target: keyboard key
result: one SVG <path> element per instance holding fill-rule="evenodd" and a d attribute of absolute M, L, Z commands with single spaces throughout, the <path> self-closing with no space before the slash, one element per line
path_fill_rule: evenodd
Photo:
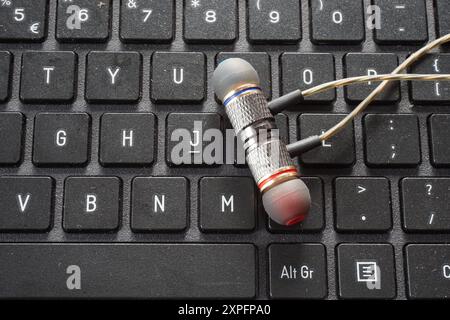
<path fill-rule="evenodd" d="M 166 143 L 167 147 L 166 160 L 169 165 L 180 165 L 199 166 L 223 164 L 224 160 L 223 152 L 223 148 L 219 150 L 216 148 L 217 144 L 207 149 L 207 146 L 211 144 L 210 134 L 223 136 L 221 130 L 221 116 L 216 113 L 172 113 L 167 116 L 166 129 L 167 127 L 167 139 Z"/>
<path fill-rule="evenodd" d="M 252 178 L 244 177 L 209 177 L 200 179 L 200 217 L 199 219 L 200 229 L 205 232 L 232 232 L 251 231 L 255 228 L 256 222 L 255 220 L 256 208 L 255 184 Z"/>
<path fill-rule="evenodd" d="M 321 147 L 315 149 L 305 153 L 300 156 L 301 163 L 307 166 L 315 166 L 319 165 L 334 166 L 351 166 L 355 161 L 355 156 L 354 133 L 353 125 L 347 127 L 336 136 L 327 141 L 323 142 Z M 331 114 L 302 114 L 299 118 L 299 136 L 302 139 L 315 135 L 321 134 L 336 124 L 345 117 L 343 115 Z"/>
<path fill-rule="evenodd" d="M 183 231 L 187 226 L 188 186 L 188 179 L 181 177 L 138 177 L 133 180 L 132 193 L 132 205 L 131 228 L 136 232 L 145 232 L 147 231 L 154 232 Z"/>
<path fill-rule="evenodd" d="M 440 37 L 450 33 L 450 22 L 448 18 L 449 15 L 450 17 L 450 3 L 446 0 L 435 0 L 436 2 L 436 13 L 437 17 L 438 33 Z"/>
<path fill-rule="evenodd" d="M 384 232 L 389 231 L 392 227 L 392 218 L 389 180 L 385 178 L 379 178 L 366 177 L 362 178 L 337 178 L 335 181 L 335 197 L 336 229 L 341 232 L 352 232 L 356 231 L 367 232 Z"/>
<path fill-rule="evenodd" d="M 379 7 L 380 20 L 378 25 L 374 24 L 374 40 L 380 44 L 390 44 L 394 45 L 401 44 L 419 44 L 428 40 L 428 29 L 425 0 L 372 0 L 373 5 Z"/>
<path fill-rule="evenodd" d="M 142 58 L 140 54 L 136 52 L 91 52 L 87 55 L 86 84 L 85 94 L 87 101 L 94 103 L 129 103 L 139 101 L 141 90 Z"/>
<path fill-rule="evenodd" d="M 120 38 L 126 42 L 171 42 L 174 36 L 174 4 L 173 0 L 121 0 L 120 27 Z"/>
<path fill-rule="evenodd" d="M 64 0 L 58 0 L 57 9 L 56 38 L 61 41 L 80 42 L 86 41 L 93 42 L 104 42 L 109 38 L 110 18 L 110 0 L 72 0 L 68 1 Z"/>
<path fill-rule="evenodd" d="M 4 102 L 5 101 L 9 98 L 10 92 L 10 83 L 12 71 L 12 56 L 9 52 L 5 51 L 0 51 L 0 102 Z"/>
<path fill-rule="evenodd" d="M 411 244 L 406 247 L 406 266 L 407 264 L 408 293 L 409 297 L 415 299 L 437 299 L 450 298 L 450 245 L 446 244 Z"/>
<path fill-rule="evenodd" d="M 270 286 L 270 294 L 271 298 L 315 299 L 324 299 L 327 295 L 327 268 L 325 247 L 321 244 L 273 244 L 269 246 Z"/>
<path fill-rule="evenodd" d="M 236 0 L 184 0 L 184 38 L 186 42 L 228 43 L 236 41 L 237 36 L 237 5 Z"/>
<path fill-rule="evenodd" d="M 69 232 L 90 232 L 113 231 L 117 229 L 120 223 L 121 183 L 120 179 L 116 177 L 70 177 L 65 180 L 64 202 L 63 211 L 63 229 Z"/>
<path fill-rule="evenodd" d="M 298 89 L 304 90 L 313 87 L 317 85 L 335 80 L 335 65 L 333 55 L 324 53 L 313 54 L 291 53 L 284 53 L 281 58 L 282 78 L 281 76 L 282 88 L 282 93 L 286 94 Z M 310 97 L 305 97 L 305 101 L 316 103 L 332 103 L 336 98 L 336 90 L 330 90 Z"/>
<path fill-rule="evenodd" d="M 406 231 L 431 232 L 450 232 L 450 193 L 450 178 L 406 178 L 401 181 L 402 208 L 403 218 L 403 224 Z"/>
<path fill-rule="evenodd" d="M 324 226 L 324 199 L 323 184 L 321 179 L 316 177 L 300 177 L 307 186 L 310 192 L 311 198 L 311 207 L 308 215 L 304 221 L 298 224 L 291 226 L 286 226 L 280 225 L 272 220 L 268 219 L 269 223 L 268 226 L 270 232 L 275 233 L 293 233 L 316 232 L 323 230 Z"/>
<path fill-rule="evenodd" d="M 101 121 L 100 153 L 99 157 L 100 161 L 103 165 L 147 165 L 152 164 L 154 159 L 155 137 L 155 116 L 151 113 L 107 113 L 102 116 Z"/>
<path fill-rule="evenodd" d="M 28 103 L 33 102 L 42 103 L 69 102 L 73 100 L 75 96 L 75 83 L 77 79 L 77 56 L 74 52 L 68 51 L 29 51 L 22 54 L 22 63 L 20 89 L 20 99 Z"/>
<path fill-rule="evenodd" d="M 11 0 L 2 2 L 0 13 L 0 42 L 5 41 L 16 41 L 21 42 L 26 41 L 41 42 L 47 37 L 47 12 L 48 0 Z"/>
<path fill-rule="evenodd" d="M 418 119 L 416 115 L 402 114 L 370 114 L 365 116 L 363 121 L 365 142 L 365 157 L 367 165 L 372 166 L 383 166 L 387 167 L 398 166 L 409 166 L 407 167 L 417 166 L 421 161 L 421 151 L 420 147 Z"/>
<path fill-rule="evenodd" d="M 438 167 L 443 166 L 450 166 L 450 150 L 448 147 L 450 144 L 450 115 L 444 114 L 435 114 L 429 117 L 429 123 L 431 154 L 431 160 L 434 166 Z"/>
<path fill-rule="evenodd" d="M 416 81 L 410 83 L 410 93 L 412 102 L 418 104 L 429 104 L 433 105 L 438 104 L 446 104 L 450 103 L 450 85 L 447 81 L 425 82 L 414 82 Z M 450 54 L 430 54 L 415 64 L 410 70 L 411 73 L 432 74 L 448 74 L 450 71 Z"/>
<path fill-rule="evenodd" d="M 310 0 L 311 20 L 311 40 L 316 43 L 337 43 L 346 44 L 359 43 L 365 40 L 365 28 L 363 8 L 363 0 Z"/>
<path fill-rule="evenodd" d="M 247 32 L 249 41 L 256 43 L 295 43 L 302 39 L 301 14 L 300 2 L 296 0 L 274 0 L 270 1 L 252 0 L 247 0 L 248 27 Z"/>
<path fill-rule="evenodd" d="M 398 57 L 394 54 L 383 54 L 349 53 L 344 57 L 345 73 L 345 77 L 353 77 L 367 75 L 390 74 L 398 65 Z M 381 82 L 369 82 L 371 83 L 359 84 L 345 87 L 345 97 L 348 102 L 353 103 L 358 103 L 364 100 Z M 400 89 L 399 84 L 395 83 L 390 85 L 388 91 L 384 92 L 375 98 L 374 102 L 395 103 L 400 99 Z"/>
<path fill-rule="evenodd" d="M 394 251 L 392 245 L 388 244 L 342 244 L 337 247 L 338 282 L 339 286 L 338 294 L 340 298 L 349 299 L 393 299 L 396 295 L 395 268 L 394 261 Z"/>
<path fill-rule="evenodd" d="M 206 66 L 204 53 L 194 52 L 187 53 L 168 52 L 155 52 L 152 57 L 151 94 L 152 100 L 157 103 L 173 102 L 186 103 L 194 103 L 201 102 L 205 97 Z"/>
<path fill-rule="evenodd" d="M 0 165 L 11 165 L 19 163 L 21 160 L 22 151 L 23 135 L 23 129 L 24 119 L 22 114 L 18 112 L 0 112 Z"/>
<path fill-rule="evenodd" d="M 36 165 L 84 165 L 88 160 L 88 152 L 90 121 L 90 117 L 85 113 L 41 113 L 36 115 L 34 126 L 33 161 Z"/>
<path fill-rule="evenodd" d="M 249 53 L 231 52 L 222 52 L 217 55 L 216 60 L 217 64 L 218 64 L 227 59 L 232 58 L 240 58 L 245 60 L 249 62 L 255 69 L 258 73 L 260 79 L 261 87 L 269 101 L 272 96 L 272 83 L 271 78 L 272 78 L 270 58 L 267 53 L 261 53 L 253 52 Z"/>
<path fill-rule="evenodd" d="M 0 217 L 0 232 L 4 231 L 25 232 L 45 232 L 50 228 L 52 216 L 52 206 L 53 180 L 49 177 L 42 177 L 4 176 L 0 178 L 0 206 L 2 210 Z"/>
<path fill-rule="evenodd" d="M 8 244 L 2 243 L 0 247 L 0 272 L 3 276 L 0 288 L 0 297 L 7 298 L 106 298 L 160 298 L 251 298 L 255 296 L 256 288 L 256 250 L 252 244 L 128 244 L 124 243 L 118 244 Z"/>

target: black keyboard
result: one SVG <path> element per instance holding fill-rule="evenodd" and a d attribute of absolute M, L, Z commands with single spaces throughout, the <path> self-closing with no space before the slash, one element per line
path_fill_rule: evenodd
<path fill-rule="evenodd" d="M 450 2 L 446 0 L 81 0 L 0 0 L 0 298 L 62 298 L 120 298 L 366 299 L 437 299 L 450 297 L 450 84 L 441 82 L 395 84 L 345 130 L 319 148 L 304 154 L 297 160 L 314 202 L 308 219 L 293 227 L 280 226 L 268 219 L 247 166 L 196 161 L 189 165 L 180 164 L 171 157 L 177 145 L 169 138 L 180 127 L 194 134 L 196 122 L 204 129 L 226 130 L 230 126 L 223 109 L 213 94 L 211 83 L 212 73 L 218 62 L 230 57 L 243 57 L 258 70 L 263 90 L 269 100 L 299 88 L 305 88 L 349 76 L 388 73 L 427 42 L 450 32 Z M 283 139 L 293 142 L 330 128 L 375 88 L 376 82 L 330 91 L 307 99 L 303 104 L 289 109 L 276 117 Z M 450 73 L 450 52 L 446 46 L 413 66 L 411 73 Z"/>

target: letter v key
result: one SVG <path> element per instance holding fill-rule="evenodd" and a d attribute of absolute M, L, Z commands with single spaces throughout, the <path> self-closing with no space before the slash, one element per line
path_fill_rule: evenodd
<path fill-rule="evenodd" d="M 25 199 L 24 199 L 22 194 L 18 194 L 17 197 L 18 202 L 20 211 L 23 213 L 27 208 L 29 201 L 31 197 L 31 195 L 27 193 Z"/>

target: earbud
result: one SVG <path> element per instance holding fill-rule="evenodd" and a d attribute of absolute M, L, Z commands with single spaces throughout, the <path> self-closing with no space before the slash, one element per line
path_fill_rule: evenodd
<path fill-rule="evenodd" d="M 281 225 L 291 225 L 303 221 L 307 215 L 310 207 L 310 194 L 306 185 L 298 178 L 299 174 L 288 152 L 285 144 L 280 140 L 274 117 L 268 107 L 268 103 L 260 88 L 260 81 L 256 71 L 246 60 L 234 58 L 223 61 L 216 69 L 213 76 L 213 84 L 216 95 L 223 103 L 230 121 L 238 136 L 244 144 L 247 162 L 259 189 L 262 194 L 263 205 L 270 218 Z"/>

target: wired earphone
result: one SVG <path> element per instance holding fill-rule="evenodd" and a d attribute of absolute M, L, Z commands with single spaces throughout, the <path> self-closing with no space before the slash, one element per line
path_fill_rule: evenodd
<path fill-rule="evenodd" d="M 259 77 L 256 71 L 247 61 L 237 58 L 228 59 L 219 64 L 214 72 L 213 79 L 213 84 L 216 95 L 222 102 L 236 134 L 241 140 L 244 146 L 247 162 L 258 187 L 262 194 L 263 206 L 272 220 L 283 225 L 292 225 L 303 221 L 307 216 L 311 203 L 309 191 L 305 184 L 300 179 L 298 169 L 294 164 L 292 158 L 317 147 L 337 134 L 351 123 L 353 119 L 364 111 L 378 95 L 384 91 L 391 81 L 450 81 L 450 74 L 408 74 L 402 73 L 409 67 L 435 48 L 450 41 L 450 33 L 429 43 L 425 46 L 412 54 L 390 74 L 367 76 L 351 77 L 322 84 L 306 90 L 296 90 L 283 96 L 268 102 L 261 90 Z M 360 83 L 381 82 L 362 102 L 337 124 L 320 135 L 314 135 L 287 145 L 280 140 L 275 122 L 274 116 L 289 107 L 301 104 L 304 98 L 336 88 Z"/>

